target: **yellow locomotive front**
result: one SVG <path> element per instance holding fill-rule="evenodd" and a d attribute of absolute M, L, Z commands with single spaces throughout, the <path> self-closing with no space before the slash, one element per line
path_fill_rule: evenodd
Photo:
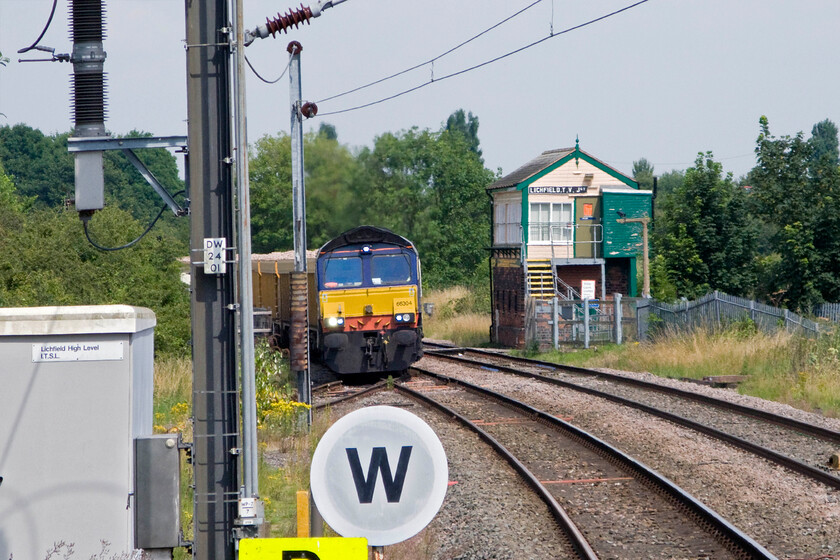
<path fill-rule="evenodd" d="M 317 278 L 319 309 L 319 350 L 323 363 L 337 373 L 346 374 L 373 372 L 402 372 L 422 357 L 421 281 L 419 260 L 416 250 L 410 241 L 385 229 L 371 226 L 361 226 L 345 233 L 324 245 L 319 251 L 317 259 Z"/>

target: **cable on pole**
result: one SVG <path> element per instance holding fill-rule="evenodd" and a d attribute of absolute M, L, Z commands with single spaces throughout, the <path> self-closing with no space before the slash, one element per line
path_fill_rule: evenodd
<path fill-rule="evenodd" d="M 292 56 L 290 55 L 288 62 L 280 76 L 274 80 L 269 80 L 260 75 L 254 67 L 246 55 L 244 58 L 246 63 L 251 70 L 257 78 L 264 82 L 268 84 L 274 84 L 278 82 L 284 77 L 290 66 L 292 60 Z"/>
<path fill-rule="evenodd" d="M 88 224 L 93 213 L 81 213 L 80 216 L 82 220 L 85 237 L 92 246 L 101 251 L 110 252 L 122 250 L 129 248 L 135 245 L 139 242 L 151 231 L 168 207 L 168 205 L 164 204 L 157 215 L 148 226 L 142 234 L 133 240 L 123 245 L 115 247 L 106 247 L 99 244 L 92 238 L 89 231 Z M 173 197 L 186 193 L 182 190 L 174 194 Z"/>
<path fill-rule="evenodd" d="M 38 47 L 38 44 L 44 36 L 50 26 L 55 13 L 57 4 L 57 0 L 53 0 L 53 3 L 50 15 L 45 26 L 40 34 L 36 40 L 29 46 L 22 49 L 18 50 L 18 54 L 23 54 Z"/>

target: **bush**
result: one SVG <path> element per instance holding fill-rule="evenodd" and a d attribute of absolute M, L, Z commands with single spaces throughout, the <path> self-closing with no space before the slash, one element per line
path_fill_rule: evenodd
<path fill-rule="evenodd" d="M 16 257 L 0 263 L 0 306 L 96 305 L 123 304 L 150 308 L 157 316 L 155 341 L 157 354 L 186 355 L 189 346 L 190 330 L 189 291 L 180 280 L 181 267 L 176 257 L 187 253 L 187 248 L 179 241 L 152 233 L 134 246 L 124 250 L 104 252 L 93 247 L 86 239 L 76 212 L 61 210 L 42 210 L 0 218 L 0 251 Z M 89 223 L 90 234 L 107 246 L 119 246 L 137 237 L 145 228 L 125 211 L 111 207 L 98 212 Z"/>

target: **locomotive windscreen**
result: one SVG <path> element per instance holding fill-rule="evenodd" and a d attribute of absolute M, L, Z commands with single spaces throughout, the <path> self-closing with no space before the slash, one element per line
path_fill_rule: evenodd
<path fill-rule="evenodd" d="M 395 255 L 378 255 L 373 257 L 371 265 L 372 284 L 376 285 L 405 283 L 411 281 L 411 267 L 407 256 L 403 254 Z"/>

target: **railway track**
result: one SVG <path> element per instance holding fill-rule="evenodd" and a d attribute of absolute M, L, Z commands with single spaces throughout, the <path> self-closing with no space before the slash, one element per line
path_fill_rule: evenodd
<path fill-rule="evenodd" d="M 432 406 L 471 429 L 492 446 L 522 475 L 549 506 L 579 558 L 776 558 L 766 550 L 714 512 L 666 479 L 610 445 L 562 420 L 498 393 L 419 368 L 411 368 L 423 377 L 396 384 L 397 389 Z M 440 390 L 440 382 L 447 383 L 447 390 Z"/>
<path fill-rule="evenodd" d="M 403 378 L 394 385 L 395 389 L 438 410 L 473 431 L 511 465 L 545 503 L 566 538 L 567 550 L 555 556 L 566 558 L 776 558 L 766 550 L 714 512 L 662 477 L 616 449 L 564 421 L 500 394 L 432 372 L 411 368 L 424 377 Z M 334 405 L 387 388 L 385 382 L 352 389 L 321 406 Z M 478 423 L 469 419 L 482 418 Z"/>
<path fill-rule="evenodd" d="M 384 380 L 368 383 L 349 384 L 340 380 L 336 380 L 312 387 L 312 393 L 314 401 L 313 408 L 317 410 L 330 406 L 336 405 L 383 389 L 388 386 L 388 382 Z"/>
<path fill-rule="evenodd" d="M 509 367 L 532 370 L 585 384 L 633 387 L 600 378 L 601 372 L 557 372 L 558 364 L 538 364 L 496 353 L 481 357 L 482 364 L 437 360 L 438 351 L 426 349 L 429 360 L 419 363 L 422 367 L 491 388 L 561 417 L 573 416 L 575 425 L 583 426 L 672 478 L 736 525 L 748 530 L 751 537 L 780 558 L 836 558 L 840 534 L 833 520 L 840 519 L 835 487 L 802 478 L 764 461 L 753 461 L 732 446 L 717 446 L 710 439 L 679 428 L 670 429 L 658 419 L 603 399 L 590 400 L 587 392 L 572 391 L 525 376 L 503 375 L 494 371 Z M 537 499 L 521 482 L 487 482 L 490 469 L 476 458 L 488 452 L 475 436 L 467 436 L 465 430 L 444 422 L 443 417 L 423 408 L 417 410 L 439 433 L 448 434 L 447 453 L 453 452 L 453 464 L 461 464 L 460 479 L 440 516 L 440 524 L 433 534 L 443 539 L 438 557 L 461 557 L 465 550 L 504 550 L 510 542 L 539 543 L 546 551 L 562 550 L 558 537 L 547 538 L 554 524 L 547 511 L 539 517 L 532 513 L 513 519 L 511 503 Z M 339 397 L 314 394 L 316 403 L 333 400 L 338 414 L 354 407 L 376 404 L 415 407 L 420 405 L 389 390 L 348 402 L 349 394 Z M 514 549 L 520 557 L 578 557 L 577 553 L 550 554 L 523 553 Z M 502 494 L 509 502 L 501 514 L 484 506 L 498 502 Z M 504 428 L 522 430 L 522 426 L 507 421 L 497 426 L 482 426 L 487 432 Z M 486 352 L 450 348 L 448 354 L 469 352 L 473 359 Z M 447 393 L 451 388 L 438 381 L 434 392 Z M 704 406 L 707 415 L 721 415 L 721 409 Z M 696 559 L 720 557 L 699 554 L 675 557 Z M 542 481 L 552 479 L 535 468 L 535 476 Z M 646 524 L 636 531 L 642 540 L 647 533 Z M 473 526 L 490 536 L 476 538 Z M 480 487 L 488 499 L 475 497 Z M 619 550 L 615 558 L 633 557 Z M 354 386 L 349 391 L 364 391 L 367 387 Z M 765 431 L 774 427 L 762 420 Z M 656 551 L 657 544 L 649 541 L 650 549 Z M 541 537 L 526 538 L 542 530 Z M 637 557 L 654 557 L 646 551 Z"/>
<path fill-rule="evenodd" d="M 827 460 L 840 444 L 840 433 L 793 419 L 681 389 L 588 369 L 536 361 L 472 349 L 443 348 L 427 352 L 427 356 L 445 360 L 472 367 L 482 368 L 533 379 L 549 384 L 581 392 L 634 408 L 699 432 L 759 456 L 835 489 L 840 489 L 840 478 L 826 467 Z"/>

